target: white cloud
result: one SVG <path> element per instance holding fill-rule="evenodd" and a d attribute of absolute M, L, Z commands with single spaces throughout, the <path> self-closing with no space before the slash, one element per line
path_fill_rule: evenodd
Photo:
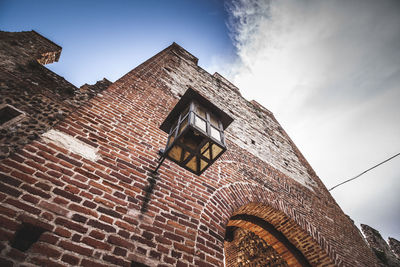
<path fill-rule="evenodd" d="M 371 0 L 345 1 L 290 0 L 258 1 L 235 0 L 228 7 L 231 16 L 230 25 L 239 59 L 228 74 L 233 83 L 237 85 L 246 98 L 255 99 L 273 112 L 314 168 L 328 188 L 362 171 L 400 151 L 400 1 L 375 1 Z M 366 223 L 380 230 L 384 236 L 388 235 L 399 239 L 400 227 L 399 222 L 400 200 L 395 194 L 400 191 L 400 157 L 331 192 L 345 212 L 358 223 Z"/>

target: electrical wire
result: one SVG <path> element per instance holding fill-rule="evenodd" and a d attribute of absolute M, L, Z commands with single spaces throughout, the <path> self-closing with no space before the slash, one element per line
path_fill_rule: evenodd
<path fill-rule="evenodd" d="M 400 155 L 400 153 L 398 153 L 393 156 L 387 159 L 372 167 L 366 170 L 354 177 L 338 184 L 329 189 L 328 191 L 330 191 L 337 187 L 353 180 L 357 178 L 371 170 L 379 166 Z"/>

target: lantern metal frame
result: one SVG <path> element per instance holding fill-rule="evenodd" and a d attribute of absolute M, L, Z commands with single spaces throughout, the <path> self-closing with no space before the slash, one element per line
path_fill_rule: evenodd
<path fill-rule="evenodd" d="M 166 157 L 190 172 L 200 175 L 210 166 L 226 151 L 226 147 L 224 131 L 233 120 L 231 117 L 193 89 L 189 88 L 164 121 L 159 128 L 168 134 L 168 140 L 164 151 L 162 152 L 159 166 L 155 170 L 156 172 Z"/>

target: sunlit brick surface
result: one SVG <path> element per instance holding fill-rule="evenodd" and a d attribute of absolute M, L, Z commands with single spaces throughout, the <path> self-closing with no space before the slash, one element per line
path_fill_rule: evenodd
<path fill-rule="evenodd" d="M 0 162 L 0 265 L 53 266 L 130 266 L 132 261 L 154 266 L 224 266 L 224 230 L 235 214 L 247 214 L 258 217 L 270 223 L 298 248 L 314 266 L 376 266 L 376 260 L 355 226 L 343 213 L 297 148 L 270 112 L 255 102 L 249 102 L 242 97 L 237 89 L 217 74 L 211 75 L 197 65 L 197 59 L 178 45 L 173 44 L 127 74 L 79 108 L 72 108 L 72 113 L 41 129 L 52 130 L 29 141 L 18 145 L 19 150 Z M 158 127 L 189 86 L 203 95 L 235 119 L 226 132 L 228 151 L 200 176 L 196 176 L 166 160 L 156 176 L 152 177 L 151 172 L 157 166 L 159 149 L 164 148 L 167 135 Z M 39 227 L 44 233 L 24 252 L 10 246 L 22 225 Z M 55 84 L 61 77 L 53 74 L 40 78 Z M 1 86 L 11 88 L 3 78 L 8 76 L 2 67 Z M 44 54 L 44 61 L 51 60 L 51 56 Z M 79 146 L 86 151 L 76 151 Z"/>

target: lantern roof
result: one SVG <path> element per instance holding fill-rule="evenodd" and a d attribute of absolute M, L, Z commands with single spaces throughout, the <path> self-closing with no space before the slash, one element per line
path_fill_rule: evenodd
<path fill-rule="evenodd" d="M 168 134 L 172 126 L 176 121 L 177 118 L 182 112 L 190 103 L 191 101 L 195 101 L 199 104 L 217 117 L 218 117 L 222 124 L 224 130 L 230 125 L 233 120 L 233 118 L 223 111 L 216 106 L 215 105 L 192 88 L 188 88 L 184 95 L 183 95 L 179 101 L 175 106 L 161 125 L 159 128 Z"/>

